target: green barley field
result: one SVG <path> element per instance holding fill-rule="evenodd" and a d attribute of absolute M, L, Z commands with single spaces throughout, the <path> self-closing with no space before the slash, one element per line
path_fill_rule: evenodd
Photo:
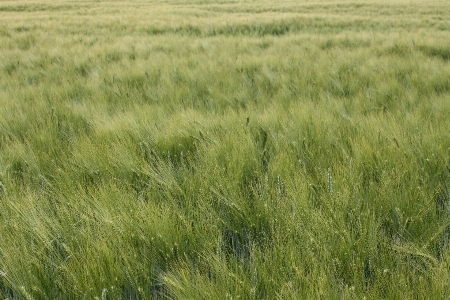
<path fill-rule="evenodd" d="M 265 0 L 57 1 L 44 0 L 0 1 L 0 299 L 412 299 L 450 299 L 450 2 L 446 0 L 337 0 L 321 1 Z"/>

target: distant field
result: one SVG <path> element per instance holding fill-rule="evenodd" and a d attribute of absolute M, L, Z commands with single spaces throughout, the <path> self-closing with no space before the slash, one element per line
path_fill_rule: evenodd
<path fill-rule="evenodd" d="M 450 299 L 450 1 L 206 1 L 0 1 L 0 299 Z"/>

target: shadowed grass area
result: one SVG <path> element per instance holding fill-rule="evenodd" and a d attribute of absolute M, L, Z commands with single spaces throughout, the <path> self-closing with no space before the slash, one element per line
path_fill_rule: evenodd
<path fill-rule="evenodd" d="M 450 5 L 444 1 L 295 2 L 283 1 L 170 1 L 54 2 L 44 1 L 0 1 L 0 261 L 0 298 L 17 299 L 405 299 L 417 298 L 444 299 L 449 298 L 450 144 L 450 74 L 448 37 Z"/>

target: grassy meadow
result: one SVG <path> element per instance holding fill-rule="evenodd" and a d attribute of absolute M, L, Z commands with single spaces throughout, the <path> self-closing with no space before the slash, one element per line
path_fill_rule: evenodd
<path fill-rule="evenodd" d="M 0 299 L 450 299 L 450 5 L 449 1 L 413 0 L 246 1 L 232 0 L 100 1 L 0 0 Z"/>

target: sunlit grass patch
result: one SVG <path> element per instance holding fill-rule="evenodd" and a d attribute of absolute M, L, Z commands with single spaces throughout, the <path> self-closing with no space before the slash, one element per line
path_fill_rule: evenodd
<path fill-rule="evenodd" d="M 247 299 L 448 298 L 450 177 L 449 90 L 448 4 L 443 1 L 300 2 L 180 1 L 57 3 L 44 0 L 18 3 L 3 1 L 0 8 L 0 184 L 0 297 L 14 299 L 92 298 L 97 299 Z"/>

